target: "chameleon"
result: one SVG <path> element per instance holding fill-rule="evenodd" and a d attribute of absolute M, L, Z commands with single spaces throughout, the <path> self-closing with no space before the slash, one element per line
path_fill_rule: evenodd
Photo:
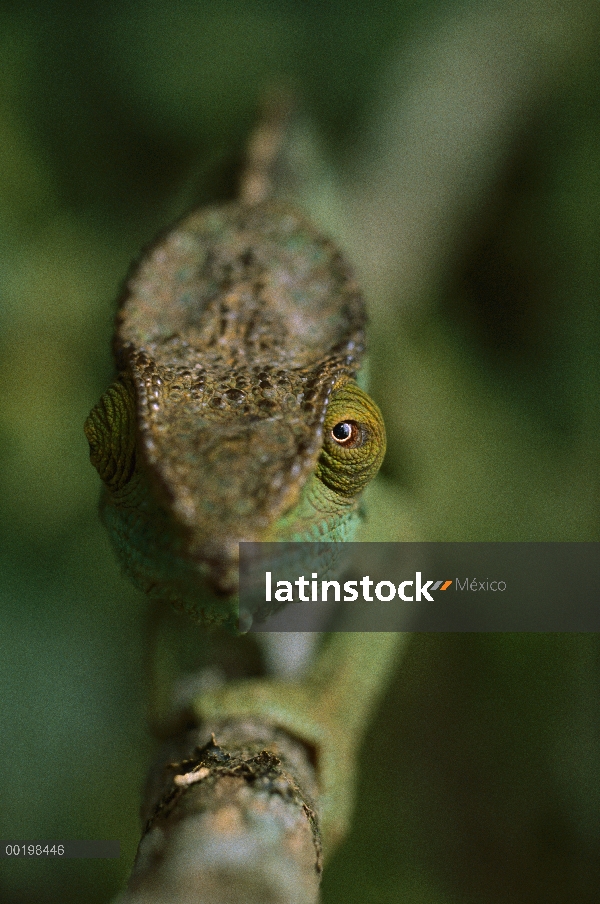
<path fill-rule="evenodd" d="M 152 599 L 171 603 L 205 625 L 237 628 L 239 543 L 243 541 L 351 541 L 362 517 L 361 493 L 380 469 L 387 441 L 381 412 L 362 384 L 359 372 L 365 356 L 365 304 L 350 267 L 340 250 L 279 189 L 287 134 L 284 118 L 277 112 L 261 125 L 250 142 L 249 160 L 237 200 L 192 211 L 150 245 L 129 273 L 119 302 L 113 343 L 117 375 L 84 424 L 92 461 L 102 480 L 101 514 L 125 573 Z M 264 678 L 243 681 L 197 695 L 192 704 L 197 720 L 206 723 L 253 716 L 282 728 L 314 750 L 319 766 L 322 832 L 326 853 L 344 834 L 350 816 L 355 753 L 375 697 L 395 658 L 397 635 L 332 634 L 301 683 Z"/>
<path fill-rule="evenodd" d="M 260 153 L 252 154 L 239 201 L 191 212 L 149 247 L 129 274 L 119 304 L 113 343 L 118 375 L 93 409 L 84 425 L 92 461 L 104 483 L 100 512 L 126 574 L 153 599 L 168 600 L 201 621 L 234 627 L 238 620 L 237 596 L 240 541 L 346 541 L 353 538 L 361 516 L 360 493 L 380 468 L 385 452 L 385 428 L 379 408 L 356 381 L 365 348 L 365 305 L 349 265 L 332 241 L 320 234 L 300 211 L 264 191 L 250 190 L 260 177 Z M 276 121 L 266 136 L 280 138 Z"/>

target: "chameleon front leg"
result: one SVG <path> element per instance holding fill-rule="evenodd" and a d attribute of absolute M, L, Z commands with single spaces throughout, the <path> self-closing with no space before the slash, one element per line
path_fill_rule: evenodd
<path fill-rule="evenodd" d="M 255 719 L 279 729 L 302 742 L 315 762 L 319 792 L 317 811 L 325 857 L 343 838 L 348 828 L 353 804 L 356 759 L 375 701 L 382 691 L 408 636 L 400 633 L 347 633 L 329 634 L 304 680 L 294 683 L 262 679 L 233 683 L 216 690 L 199 694 L 193 701 L 193 708 L 200 722 L 208 727 L 244 719 Z"/>

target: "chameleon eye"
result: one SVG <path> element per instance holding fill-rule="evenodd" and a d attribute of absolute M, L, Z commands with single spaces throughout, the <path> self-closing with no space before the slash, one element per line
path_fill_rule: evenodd
<path fill-rule="evenodd" d="M 318 478 L 330 489 L 346 497 L 355 497 L 376 474 L 383 460 L 386 444 L 385 429 L 380 411 L 372 399 L 351 380 L 332 393 L 324 424 L 324 442 L 316 473 Z"/>
<path fill-rule="evenodd" d="M 362 443 L 362 432 L 359 425 L 353 421 L 342 421 L 334 426 L 331 432 L 333 439 L 341 446 L 354 448 Z"/>
<path fill-rule="evenodd" d="M 125 378 L 118 377 L 103 395 L 86 420 L 84 430 L 90 446 L 90 459 L 107 487 L 112 490 L 119 490 L 129 481 L 135 466 L 135 411 L 133 393 L 133 388 Z"/>

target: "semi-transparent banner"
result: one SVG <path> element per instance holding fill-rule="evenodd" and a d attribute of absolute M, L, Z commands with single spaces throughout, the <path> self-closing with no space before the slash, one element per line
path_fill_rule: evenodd
<path fill-rule="evenodd" d="M 600 630 L 600 543 L 240 543 L 240 629 L 261 632 L 319 631 L 536 632 L 595 632 Z"/>

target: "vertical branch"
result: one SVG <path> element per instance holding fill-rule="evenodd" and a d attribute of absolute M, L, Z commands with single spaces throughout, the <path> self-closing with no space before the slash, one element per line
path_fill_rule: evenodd
<path fill-rule="evenodd" d="M 256 719 L 213 723 L 214 731 L 193 729 L 163 749 L 148 783 L 143 810 L 145 826 L 128 889 L 114 904 L 291 904 L 313 904 L 317 901 L 321 867 L 321 848 L 315 808 L 317 789 L 307 750 L 299 741 Z"/>

